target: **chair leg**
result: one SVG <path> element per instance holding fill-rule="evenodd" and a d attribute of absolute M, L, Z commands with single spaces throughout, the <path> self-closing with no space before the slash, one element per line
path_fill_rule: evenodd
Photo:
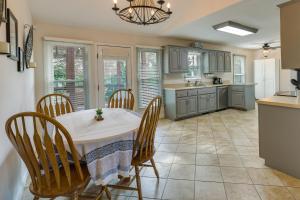
<path fill-rule="evenodd" d="M 111 195 L 110 191 L 109 191 L 107 186 L 105 186 L 104 190 L 108 199 L 111 200 Z"/>
<path fill-rule="evenodd" d="M 138 192 L 138 196 L 139 198 L 137 199 L 142 200 L 143 199 L 142 196 L 141 183 L 139 171 L 139 166 L 136 165 L 135 168 L 136 176 L 136 180 Z"/>
<path fill-rule="evenodd" d="M 33 200 L 39 200 L 39 197 L 38 196 L 34 196 Z"/>
<path fill-rule="evenodd" d="M 155 164 L 155 162 L 153 158 L 150 159 L 152 160 L 150 160 L 153 168 L 156 176 L 158 177 L 156 178 L 159 178 L 159 174 Z"/>

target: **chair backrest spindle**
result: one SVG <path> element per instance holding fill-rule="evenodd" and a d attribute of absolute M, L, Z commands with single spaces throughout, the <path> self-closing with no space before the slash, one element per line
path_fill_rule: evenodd
<path fill-rule="evenodd" d="M 121 108 L 133 110 L 134 106 L 134 96 L 131 90 L 131 89 L 122 89 L 115 91 L 111 96 L 108 103 L 108 107 L 111 108 Z"/>
<path fill-rule="evenodd" d="M 54 118 L 61 115 L 75 111 L 74 110 L 74 108 L 69 97 L 66 96 L 61 94 L 50 94 L 41 98 L 38 102 L 36 108 L 37 112 L 42 113 L 53 118 Z"/>

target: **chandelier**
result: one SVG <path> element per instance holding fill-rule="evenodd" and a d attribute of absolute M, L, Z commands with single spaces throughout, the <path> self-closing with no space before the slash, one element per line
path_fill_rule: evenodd
<path fill-rule="evenodd" d="M 167 10 L 162 9 L 165 2 L 164 0 L 158 0 L 157 2 L 157 6 L 155 5 L 154 0 L 126 0 L 129 2 L 129 6 L 122 9 L 120 9 L 117 5 L 117 0 L 114 0 L 114 7 L 112 8 L 115 12 L 121 19 L 130 23 L 132 23 L 140 25 L 145 25 L 156 24 L 164 21 L 168 19 L 172 13 L 170 9 L 170 3 L 167 4 Z"/>

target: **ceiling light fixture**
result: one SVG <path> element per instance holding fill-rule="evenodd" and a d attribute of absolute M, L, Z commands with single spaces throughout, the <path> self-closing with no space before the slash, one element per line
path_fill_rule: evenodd
<path fill-rule="evenodd" d="M 165 10 L 164 11 L 163 6 L 165 2 L 164 0 L 158 0 L 157 2 L 158 6 L 155 5 L 154 0 L 126 0 L 129 2 L 129 6 L 122 9 L 120 9 L 117 5 L 117 0 L 114 0 L 114 7 L 112 8 L 115 12 L 121 19 L 130 23 L 132 23 L 140 25 L 145 25 L 156 24 L 162 22 L 166 20 L 170 17 L 172 13 L 171 10 L 171 6 L 169 2 L 167 5 L 167 9 Z"/>
<path fill-rule="evenodd" d="M 236 35 L 241 36 L 245 36 L 250 35 L 256 33 L 257 33 L 258 29 L 246 26 L 235 22 L 229 21 L 213 26 L 214 29 L 220 31 Z"/>

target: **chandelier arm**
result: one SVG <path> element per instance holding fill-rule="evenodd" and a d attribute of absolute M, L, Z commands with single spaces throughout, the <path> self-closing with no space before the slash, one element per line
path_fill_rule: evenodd
<path fill-rule="evenodd" d="M 138 13 L 135 8 L 133 9 L 137 17 L 140 21 L 141 23 L 143 21 L 140 17 Z"/>

